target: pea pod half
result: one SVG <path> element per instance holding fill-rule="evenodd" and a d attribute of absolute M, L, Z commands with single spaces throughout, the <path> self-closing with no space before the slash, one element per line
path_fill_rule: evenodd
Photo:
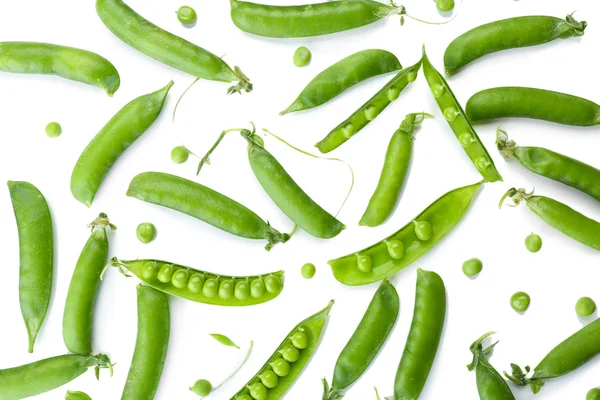
<path fill-rule="evenodd" d="M 488 354 L 493 350 L 497 342 L 484 349 L 482 343 L 487 337 L 491 336 L 494 332 L 489 332 L 478 339 L 470 346 L 470 350 L 473 354 L 473 361 L 467 367 L 469 371 L 475 370 L 477 387 L 480 400 L 516 400 L 510 388 L 504 379 L 489 362 L 487 358 Z"/>

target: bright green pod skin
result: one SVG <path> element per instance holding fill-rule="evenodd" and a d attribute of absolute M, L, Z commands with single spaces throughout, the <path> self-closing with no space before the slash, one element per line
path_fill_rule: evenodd
<path fill-rule="evenodd" d="M 93 400 L 90 396 L 83 392 L 79 391 L 72 391 L 68 390 L 65 396 L 65 400 Z"/>
<path fill-rule="evenodd" d="M 173 84 L 172 80 L 167 86 L 155 92 L 134 99 L 117 112 L 93 139 L 83 151 L 78 160 L 73 170 L 70 184 L 71 192 L 76 199 L 88 207 L 90 207 L 102 182 L 110 169 L 127 148 L 147 131 L 157 119 L 162 109 L 167 95 Z"/>
<path fill-rule="evenodd" d="M 483 350 L 482 341 L 494 333 L 490 332 L 481 337 L 470 346 L 470 350 L 473 354 L 473 362 L 466 367 L 471 371 L 475 370 L 477 387 L 480 400 L 516 400 L 510 388 L 502 376 L 488 361 L 487 355 L 494 349 L 495 343 Z"/>
<path fill-rule="evenodd" d="M 283 376 L 279 376 L 278 383 L 272 388 L 267 389 L 267 400 L 277 400 L 282 399 L 287 391 L 293 384 L 307 365 L 316 349 L 320 339 L 327 317 L 335 301 L 331 300 L 327 307 L 304 320 L 294 327 L 273 354 L 255 375 L 244 387 L 231 397 L 231 400 L 239 400 L 252 399 L 249 388 L 255 384 L 261 382 L 260 377 L 265 371 L 272 370 L 271 364 L 278 360 L 283 360 L 280 352 L 285 347 L 289 345 L 294 345 L 292 337 L 299 332 L 303 333 L 307 341 L 305 346 L 295 346 L 299 351 L 300 355 L 296 362 L 289 363 L 289 372 Z"/>
<path fill-rule="evenodd" d="M 17 182 L 9 181 L 8 186 L 18 229 L 20 257 L 19 282 L 19 296 L 21 312 L 28 332 L 28 352 L 32 353 L 37 335 L 45 318 L 49 305 L 52 291 L 54 256 L 53 231 L 52 217 L 45 198 L 37 188 L 28 182 Z"/>
<path fill-rule="evenodd" d="M 467 118 L 464 111 L 444 78 L 432 65 L 423 48 L 423 71 L 433 95 L 438 105 L 450 127 L 461 145 L 477 169 L 486 181 L 491 182 L 502 181 L 502 177 L 497 170 L 491 157 Z M 470 139 L 467 141 L 463 140 L 465 135 Z"/>
<path fill-rule="evenodd" d="M 395 400 L 417 400 L 424 387 L 436 355 L 443 329 L 446 312 L 446 299 L 445 286 L 442 279 L 437 273 L 418 269 L 417 274 L 416 294 L 414 312 L 410 330 L 399 366 L 396 374 L 394 388 Z"/>
<path fill-rule="evenodd" d="M 468 101 L 466 107 L 466 115 L 472 123 L 492 119 L 514 117 L 538 119 L 571 126 L 592 126 L 600 124 L 600 105 L 586 99 L 568 94 L 535 88 L 521 87 L 498 87 L 481 91 L 473 95 Z"/>
<path fill-rule="evenodd" d="M 193 217 L 234 235 L 250 239 L 267 239 L 268 243 L 265 248 L 269 251 L 273 245 L 279 242 L 283 243 L 289 240 L 289 235 L 278 232 L 256 214 L 244 206 L 228 197 L 200 184 L 169 174 L 157 172 L 145 172 L 133 177 L 126 195 L 143 201 L 176 210 Z"/>
<path fill-rule="evenodd" d="M 170 334 L 170 312 L 168 300 L 166 295 L 150 287 L 138 285 L 137 290 L 138 318 L 138 328 L 135 349 L 125 386 L 120 400 L 153 400 L 159 384 L 167 352 Z"/>
<path fill-rule="evenodd" d="M 469 208 L 477 192 L 484 182 L 482 182 L 452 190 L 441 197 L 434 202 L 413 220 L 407 224 L 398 231 L 377 243 L 360 251 L 332 260 L 328 262 L 332 269 L 335 278 L 341 283 L 351 286 L 363 285 L 378 281 L 389 277 L 411 264 L 425 254 L 446 236 L 460 221 Z M 422 241 L 416 237 L 414 221 L 428 221 L 433 228 L 433 236 L 428 241 Z M 387 243 L 393 240 L 404 243 L 405 253 L 399 258 L 394 258 L 388 249 Z M 359 270 L 358 259 L 363 256 L 370 258 L 372 263 L 372 270 L 365 272 Z"/>
<path fill-rule="evenodd" d="M 85 50 L 52 44 L 31 42 L 0 42 L 0 71 L 15 73 L 38 74 L 55 75 L 67 79 L 83 83 L 104 89 L 110 97 L 117 91 L 120 85 L 120 78 L 117 70 L 109 61 L 97 54 Z"/>
<path fill-rule="evenodd" d="M 403 13 L 403 8 L 372 0 L 359 0 L 317 3 L 308 5 L 280 6 L 261 4 L 237 0 L 230 0 L 232 21 L 241 30 L 258 36 L 278 38 L 291 38 L 317 36 L 349 30 L 370 24 L 395 13 Z"/>
<path fill-rule="evenodd" d="M 162 63 L 187 73 L 197 78 L 225 82 L 238 81 L 238 84 L 229 89 L 229 93 L 240 92 L 244 90 L 249 93 L 252 89 L 252 85 L 248 79 L 238 67 L 232 68 L 219 57 L 208 51 L 182 38 L 164 30 L 144 18 L 121 0 L 96 0 L 96 7 L 97 14 L 108 29 L 129 46 Z"/>
<path fill-rule="evenodd" d="M 512 18 L 497 21 L 479 26 L 463 34 L 451 42 L 445 51 L 444 58 L 445 69 L 447 74 L 453 74 L 466 65 L 486 55 L 496 52 L 514 48 L 519 48 L 543 44 L 559 38 L 563 39 L 582 36 L 587 25 L 585 21 L 579 22 L 574 19 L 571 14 L 564 19 L 547 16 L 528 16 Z"/>
<path fill-rule="evenodd" d="M 397 291 L 387 279 L 382 281 L 371 301 L 364 315 L 352 336 L 338 357 L 334 371 L 331 387 L 329 388 L 324 379 L 325 390 L 323 396 L 323 400 L 337 400 L 342 398 L 344 390 L 357 381 L 366 370 L 380 351 L 391 331 L 397 318 L 400 306 L 400 302 Z"/>
<path fill-rule="evenodd" d="M 95 368 L 97 374 L 100 368 L 107 368 L 112 370 L 112 366 L 110 361 L 107 356 L 102 354 L 92 355 L 84 355 L 68 354 L 45 359 L 21 366 L 17 367 L 0 370 L 0 384 L 2 400 L 18 400 L 42 394 L 62 386 L 70 382 L 84 373 L 90 368 Z"/>
<path fill-rule="evenodd" d="M 580 161 L 544 148 L 536 147 L 519 147 L 513 140 L 509 140 L 508 135 L 503 131 L 498 129 L 496 142 L 498 149 L 504 158 L 514 158 L 523 166 L 529 170 L 539 175 L 562 183 L 589 195 L 596 200 L 600 202 L 600 170 L 593 167 Z"/>
<path fill-rule="evenodd" d="M 173 296 L 201 303 L 223 306 L 230 306 L 234 307 L 249 306 L 263 303 L 275 299 L 283 291 L 284 271 L 280 271 L 261 275 L 240 277 L 230 276 L 225 276 L 198 270 L 177 264 L 159 260 L 141 259 L 143 260 L 120 260 L 113 258 L 109 264 L 120 269 L 124 272 L 123 268 L 137 276 L 141 281 L 155 289 Z M 219 284 L 224 281 L 232 281 L 234 287 L 239 282 L 246 282 L 250 285 L 253 282 L 259 280 L 264 283 L 265 279 L 271 276 L 276 277 L 282 284 L 272 293 L 266 291 L 262 296 L 258 297 L 251 296 L 238 298 L 243 296 L 234 296 L 227 298 L 223 298 L 219 295 L 211 296 L 206 296 L 201 289 L 204 283 L 210 279 L 215 281 Z M 201 275 L 204 279 L 201 286 L 197 289 L 191 290 L 187 284 L 183 287 L 176 287 L 172 281 L 166 282 L 161 282 L 157 277 L 157 273 L 164 266 L 171 266 L 173 269 L 172 277 L 176 276 L 178 271 L 187 271 L 190 278 L 196 274 Z M 153 270 L 151 274 L 147 270 L 152 266 Z"/>
<path fill-rule="evenodd" d="M 343 144 L 367 125 L 374 119 L 369 113 L 374 113 L 376 118 L 390 103 L 397 99 L 400 93 L 411 83 L 416 79 L 419 70 L 421 66 L 421 61 L 412 66 L 402 70 L 393 78 L 379 91 L 350 116 L 336 127 L 322 140 L 315 145 L 323 153 L 327 153 L 337 148 Z"/>
<path fill-rule="evenodd" d="M 291 105 L 279 114 L 283 115 L 293 112 L 311 109 L 326 103 L 357 84 L 375 76 L 389 73 L 402 69 L 401 64 L 395 55 L 387 51 L 378 49 L 368 49 L 353 54 L 341 60 L 327 68 L 310 81 L 297 98 Z"/>

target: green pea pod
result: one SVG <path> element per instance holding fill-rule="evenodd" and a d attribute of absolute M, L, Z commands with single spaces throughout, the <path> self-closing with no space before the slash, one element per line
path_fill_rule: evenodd
<path fill-rule="evenodd" d="M 114 115 L 111 119 L 91 141 L 81 154 L 73 170 L 70 185 L 73 196 L 82 203 L 90 207 L 103 180 L 110 169 L 127 148 L 147 131 L 157 119 L 162 109 L 167 95 L 173 83 L 172 81 L 163 88 L 153 93 L 139 97 L 130 102 Z"/>
<path fill-rule="evenodd" d="M 406 86 L 415 81 L 419 70 L 421 66 L 421 60 L 413 66 L 403 69 L 380 90 L 349 117 L 332 130 L 326 137 L 315 145 L 323 153 L 327 153 L 339 147 L 362 129 L 378 116 L 387 106 L 397 99 Z"/>
<path fill-rule="evenodd" d="M 337 62 L 326 69 L 313 78 L 291 105 L 280 113 L 280 115 L 314 108 L 324 104 L 359 83 L 376 76 L 400 70 L 402 67 L 396 56 L 386 50 L 370 49 L 357 52 Z"/>
<path fill-rule="evenodd" d="M 332 299 L 326 308 L 302 321 L 292 330 L 265 364 L 252 379 L 230 399 L 233 400 L 245 400 L 249 399 L 260 400 L 278 400 L 283 398 L 285 394 L 299 376 L 309 362 L 318 345 L 326 320 L 334 301 Z"/>
<path fill-rule="evenodd" d="M 452 41 L 445 51 L 444 58 L 445 69 L 447 74 L 453 74 L 466 65 L 486 55 L 496 52 L 514 48 L 519 48 L 543 44 L 558 39 L 582 36 L 587 25 L 585 21 L 580 22 L 575 20 L 572 15 L 568 15 L 566 19 L 562 19 L 548 16 L 528 16 L 505 19 L 482 25 L 468 31 Z"/>
<path fill-rule="evenodd" d="M 338 357 L 335 367 L 331 388 L 323 378 L 324 387 L 323 400 L 337 400 L 343 398 L 343 391 L 359 379 L 373 361 L 383 346 L 393 327 L 398 315 L 400 304 L 396 289 L 386 278 L 380 285 L 373 297 L 364 315 L 352 336 Z"/>
<path fill-rule="evenodd" d="M 21 312 L 28 332 L 28 349 L 29 353 L 33 352 L 35 341 L 46 315 L 50 301 L 52 289 L 54 256 L 53 231 L 52 219 L 48 205 L 43 195 L 35 186 L 27 182 L 17 182 L 9 181 L 8 186 L 18 229 L 20 257 L 19 282 L 19 296 Z"/>
<path fill-rule="evenodd" d="M 544 148 L 536 147 L 519 147 L 513 140 L 509 140 L 507 133 L 498 127 L 496 144 L 501 154 L 506 158 L 514 158 L 524 167 L 537 174 L 572 187 L 585 193 L 600 202 L 600 170 L 593 167 L 580 161 Z"/>
<path fill-rule="evenodd" d="M 163 261 L 146 259 L 126 261 L 113 258 L 108 265 L 118 268 L 126 276 L 128 271 L 135 275 L 146 284 L 158 290 L 170 295 L 201 303 L 224 306 L 247 306 L 259 304 L 272 300 L 280 294 L 284 285 L 284 271 L 280 271 L 262 275 L 241 277 L 237 276 L 225 276 L 202 271 L 188 267 Z"/>
<path fill-rule="evenodd" d="M 516 400 L 510 388 L 502 376 L 494 368 L 488 361 L 487 356 L 493 349 L 498 342 L 495 343 L 484 349 L 483 350 L 482 343 L 487 337 L 491 336 L 495 332 L 489 332 L 478 339 L 470 346 L 470 350 L 473 354 L 473 361 L 467 367 L 469 371 L 475 370 L 477 387 L 480 398 L 480 400 Z"/>
<path fill-rule="evenodd" d="M 72 391 L 68 390 L 65 396 L 65 400 L 93 400 L 90 396 L 83 392 L 79 391 Z"/>
<path fill-rule="evenodd" d="M 105 368 L 110 369 L 112 376 L 112 365 L 108 357 L 104 354 L 90 355 L 84 355 L 68 354 L 45 359 L 21 366 L 0 370 L 0 392 L 2 400 L 17 400 L 48 392 L 64 385 L 70 382 L 84 373 L 90 368 L 95 368 L 97 377 L 100 368 Z"/>
<path fill-rule="evenodd" d="M 393 234 L 373 245 L 357 252 L 329 261 L 335 278 L 343 284 L 352 286 L 369 284 L 389 277 L 408 266 L 430 250 L 439 242 L 457 225 L 469 208 L 477 192 L 484 182 L 484 181 L 475 184 L 452 190 L 435 201 L 412 221 Z M 424 237 L 416 228 L 419 223 L 430 226 L 432 230 L 430 238 Z"/>
<path fill-rule="evenodd" d="M 542 196 L 534 196 L 532 192 L 528 193 L 523 189 L 519 189 L 511 188 L 502 198 L 500 202 L 500 208 L 505 199 L 509 197 L 513 200 L 514 205 L 519 205 L 521 201 L 525 201 L 527 206 L 544 221 L 561 232 L 586 245 L 600 251 L 600 223 L 583 215 L 565 204 L 550 198 Z"/>
<path fill-rule="evenodd" d="M 139 174 L 133 178 L 127 191 L 127 195 L 143 201 L 176 210 L 205 222 L 211 225 L 234 235 L 250 239 L 266 239 L 268 243 L 265 248 L 269 251 L 273 245 L 280 242 L 284 243 L 291 237 L 287 234 L 283 234 L 273 228 L 252 211 L 239 203 L 209 188 L 199 184 L 173 175 L 156 172 L 147 172 Z"/>

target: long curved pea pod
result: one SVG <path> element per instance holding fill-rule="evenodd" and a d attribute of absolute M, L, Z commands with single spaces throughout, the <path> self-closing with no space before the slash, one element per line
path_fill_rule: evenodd
<path fill-rule="evenodd" d="M 595 321 L 587 325 L 569 337 L 551 350 L 535 368 L 531 377 L 527 378 L 527 376 L 530 371 L 530 367 L 525 367 L 525 373 L 517 364 L 511 364 L 512 371 L 511 375 L 504 373 L 507 378 L 514 383 L 520 386 L 525 386 L 529 385 L 533 393 L 538 393 L 545 384 L 545 380 L 559 377 L 567 374 L 575 370 L 600 354 L 600 319 L 596 319 Z"/>
<path fill-rule="evenodd" d="M 466 153 L 482 176 L 489 182 L 502 181 L 502 177 L 497 170 L 491 157 L 467 118 L 460 104 L 455 97 L 452 91 L 443 77 L 433 66 L 430 62 L 423 47 L 423 71 L 433 95 L 438 105 L 450 127 Z"/>
<path fill-rule="evenodd" d="M 268 243 L 265 248 L 269 251 L 273 245 L 280 242 L 284 243 L 291 237 L 287 234 L 283 234 L 273 228 L 256 214 L 241 204 L 222 194 L 200 184 L 169 174 L 157 172 L 145 172 L 133 177 L 126 195 L 150 203 L 158 205 L 178 211 L 193 217 L 234 235 L 250 239 L 266 239 Z"/>
<path fill-rule="evenodd" d="M 343 284 L 353 286 L 369 284 L 389 277 L 408 266 L 430 250 L 440 241 L 457 225 L 469 208 L 477 192 L 484 182 L 482 181 L 475 184 L 452 190 L 435 201 L 414 219 L 398 231 L 379 242 L 371 246 L 340 258 L 334 259 L 328 262 L 332 269 L 335 278 Z M 421 230 L 430 230 L 430 236 Z"/>
<path fill-rule="evenodd" d="M 392 102 L 397 99 L 406 86 L 415 81 L 419 70 L 421 66 L 421 60 L 414 65 L 402 70 L 379 91 L 350 116 L 336 127 L 322 140 L 315 145 L 323 153 L 327 153 L 339 147 L 356 134 L 373 120 Z"/>
<path fill-rule="evenodd" d="M 518 205 L 521 201 L 525 201 L 529 209 L 554 228 L 576 240 L 596 250 L 600 250 L 600 223 L 582 214 L 563 203 L 547 197 L 533 195 L 533 192 L 528 193 L 523 189 L 519 189 L 511 188 L 502 198 L 499 207 L 501 207 L 505 199 L 509 197 L 513 200 L 514 205 Z"/>
<path fill-rule="evenodd" d="M 491 336 L 494 332 L 489 332 L 478 339 L 470 346 L 470 350 L 473 354 L 473 361 L 467 367 L 469 371 L 475 371 L 476 375 L 476 382 L 480 400 L 516 400 L 510 388 L 502 376 L 489 362 L 487 358 L 489 353 L 492 351 L 497 342 L 484 349 L 482 343 L 487 337 Z"/>
<path fill-rule="evenodd" d="M 105 177 L 118 158 L 126 151 L 128 147 L 146 132 L 159 116 L 164 104 L 167 95 L 173 83 L 172 81 L 163 88 L 155 92 L 141 96 L 131 101 L 115 114 L 111 119 L 92 140 L 83 151 L 76 163 L 71 176 L 70 188 L 75 199 L 90 207 Z"/>
<path fill-rule="evenodd" d="M 0 42 L 0 71 L 15 73 L 38 74 L 54 75 L 104 89 L 110 97 L 117 91 L 120 85 L 120 78 L 117 70 L 109 61 L 99 55 L 92 52 L 80 49 L 46 43 L 28 42 Z"/>
<path fill-rule="evenodd" d="M 374 227 L 378 226 L 384 222 L 393 212 L 396 206 L 409 170 L 412 154 L 414 136 L 413 134 L 415 126 L 421 124 L 426 116 L 433 117 L 432 115 L 424 113 L 408 114 L 390 140 L 385 157 L 384 163 L 377 186 L 358 225 Z"/>
<path fill-rule="evenodd" d="M 292 104 L 279 114 L 284 115 L 288 113 L 311 109 L 322 105 L 336 97 L 348 89 L 359 83 L 376 76 L 393 72 L 402 69 L 401 64 L 395 55 L 387 51 L 378 49 L 368 49 L 353 54 L 341 60 L 327 68 L 310 81 Z"/>
<path fill-rule="evenodd" d="M 9 181 L 8 186 L 18 229 L 20 257 L 19 282 L 19 296 L 21 312 L 28 332 L 28 351 L 32 353 L 37 335 L 45 318 L 50 301 L 52 289 L 54 257 L 53 230 L 52 218 L 45 198 L 37 188 L 28 182 L 17 182 Z"/>
<path fill-rule="evenodd" d="M 0 370 L 0 393 L 2 400 L 17 400 L 34 396 L 53 390 L 70 382 L 84 373 L 90 368 L 95 368 L 97 378 L 99 374 L 99 368 L 109 368 L 112 376 L 112 365 L 108 357 L 104 354 L 86 355 L 68 354 L 45 359 L 22 366 Z"/>
<path fill-rule="evenodd" d="M 294 327 L 277 349 L 255 376 L 251 378 L 244 387 L 231 397 L 231 400 L 281 400 L 309 362 L 318 345 L 326 320 L 334 301 L 332 299 L 327 307 L 304 320 Z"/>
<path fill-rule="evenodd" d="M 108 260 L 109 243 L 106 228 L 117 229 L 114 225 L 110 223 L 106 214 L 102 213 L 89 226 L 92 232 L 81 253 L 72 276 L 67 296 L 63 318 L 63 339 L 69 351 L 76 354 L 92 354 L 92 345 L 94 314 L 96 300 L 100 285 L 100 278 Z"/>
<path fill-rule="evenodd" d="M 166 295 L 150 287 L 138 285 L 137 290 L 138 322 L 137 336 L 133 358 L 122 395 L 121 400 L 153 400 L 157 391 L 167 353 L 170 334 L 170 312 L 168 300 Z"/>
<path fill-rule="evenodd" d="M 503 50 L 532 46 L 546 43 L 559 38 L 564 39 L 572 37 L 582 36 L 587 25 L 585 21 L 580 22 L 575 20 L 571 14 L 564 19 L 547 16 L 528 16 L 505 19 L 482 25 L 467 32 L 452 41 L 445 51 L 444 58 L 445 69 L 447 74 L 453 74 L 466 65 L 486 55 Z"/>
<path fill-rule="evenodd" d="M 260 304 L 274 299 L 282 292 L 284 284 L 284 272 L 280 271 L 256 276 L 225 276 L 198 270 L 184 266 L 159 260 L 133 260 L 129 261 L 113 258 L 110 262 L 110 266 L 116 267 L 125 274 L 129 271 L 135 275 L 146 284 L 158 290 L 170 295 L 201 303 L 224 306 L 232 306 L 236 307 Z"/>
<path fill-rule="evenodd" d="M 397 370 L 394 387 L 395 399 L 417 399 L 424 387 L 436 355 L 443 329 L 446 312 L 446 299 L 445 286 L 441 278 L 437 273 L 418 269 L 414 313 L 409 333 L 400 363 Z"/>
<path fill-rule="evenodd" d="M 543 120 L 573 126 L 592 126 L 600 124 L 600 105 L 583 98 L 563 93 L 534 88 L 522 87 L 498 87 L 481 91 L 473 95 L 468 101 L 466 107 L 466 114 L 470 121 L 474 123 L 484 120 L 513 117 L 529 118 Z"/>
<path fill-rule="evenodd" d="M 544 148 L 536 147 L 519 147 L 514 141 L 509 139 L 506 132 L 498 128 L 496 141 L 498 149 L 505 159 L 514 158 L 524 167 L 537 174 L 572 187 L 600 201 L 600 170 L 593 167 L 580 161 Z"/>
<path fill-rule="evenodd" d="M 338 357 L 335 367 L 331 388 L 323 378 L 324 389 L 323 400 L 337 400 L 341 399 L 346 388 L 356 382 L 369 366 L 377 355 L 387 339 L 396 321 L 400 306 L 400 302 L 397 291 L 387 278 L 380 285 L 373 297 L 364 315 L 352 336 Z"/>

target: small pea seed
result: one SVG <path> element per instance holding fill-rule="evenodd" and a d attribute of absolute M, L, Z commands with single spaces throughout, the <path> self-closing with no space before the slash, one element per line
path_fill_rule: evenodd
<path fill-rule="evenodd" d="M 410 84 L 411 83 L 415 81 L 417 77 L 417 73 L 412 71 L 407 74 L 407 80 Z"/>
<path fill-rule="evenodd" d="M 389 101 L 394 101 L 399 98 L 400 92 L 397 88 L 392 87 L 388 89 L 387 93 L 387 97 Z"/>
<path fill-rule="evenodd" d="M 431 88 L 432 93 L 435 98 L 438 98 L 444 94 L 445 90 L 444 86 L 443 86 L 439 84 L 433 84 Z"/>
<path fill-rule="evenodd" d="M 180 22 L 185 25 L 189 25 L 194 24 L 197 20 L 197 14 L 195 10 L 191 7 L 187 6 L 183 6 L 178 9 L 177 16 Z"/>
<path fill-rule="evenodd" d="M 398 260 L 403 258 L 405 254 L 405 247 L 403 242 L 399 240 L 394 239 L 392 240 L 386 241 L 386 245 L 387 247 L 388 253 L 392 259 Z"/>
<path fill-rule="evenodd" d="M 310 263 L 307 263 L 302 266 L 301 272 L 302 276 L 306 279 L 310 279 L 314 276 L 316 272 L 316 268 L 314 264 Z"/>
<path fill-rule="evenodd" d="M 274 275 L 271 275 L 265 278 L 265 286 L 268 293 L 273 294 L 278 293 L 281 289 L 281 281 L 278 277 Z"/>
<path fill-rule="evenodd" d="M 586 400 L 600 400 L 600 389 L 598 388 L 591 388 L 586 395 Z"/>
<path fill-rule="evenodd" d="M 173 274 L 171 282 L 176 288 L 181 289 L 186 287 L 188 283 L 189 278 L 189 274 L 187 270 L 181 269 L 180 269 Z"/>
<path fill-rule="evenodd" d="M 464 133 L 462 133 L 459 137 L 459 143 L 460 141 L 462 147 L 465 148 L 466 148 L 476 141 L 475 140 L 474 136 L 471 133 L 467 132 Z"/>
<path fill-rule="evenodd" d="M 482 261 L 477 258 L 471 258 L 463 263 L 462 268 L 464 274 L 468 277 L 472 277 L 479 274 L 482 270 L 483 269 L 483 265 Z"/>
<path fill-rule="evenodd" d="M 170 265 L 164 264 L 160 269 L 157 276 L 158 280 L 163 283 L 169 283 L 171 280 L 174 270 L 172 265 Z"/>
<path fill-rule="evenodd" d="M 526 248 L 531 252 L 535 253 L 539 251 L 542 247 L 542 239 L 539 235 L 532 233 L 526 237 L 525 242 Z"/>
<path fill-rule="evenodd" d="M 527 293 L 523 292 L 517 292 L 511 296 L 510 302 L 513 309 L 518 312 L 525 312 L 528 308 L 530 304 L 530 297 Z"/>
<path fill-rule="evenodd" d="M 282 358 L 279 358 L 270 363 L 271 368 L 272 368 L 274 373 L 280 377 L 284 377 L 288 375 L 290 370 L 290 364 Z"/>
<path fill-rule="evenodd" d="M 363 272 L 367 273 L 372 271 L 372 259 L 370 256 L 366 255 L 358 255 L 357 258 L 358 269 Z"/>
<path fill-rule="evenodd" d="M 215 297 L 218 293 L 219 285 L 216 279 L 212 278 L 206 280 L 204 285 L 202 291 L 204 295 L 205 296 L 209 298 Z"/>
<path fill-rule="evenodd" d="M 596 310 L 596 303 L 589 297 L 582 297 L 577 301 L 576 305 L 575 310 L 576 308 L 576 312 L 579 316 L 586 317 L 592 315 Z"/>
<path fill-rule="evenodd" d="M 203 397 L 208 396 L 212 391 L 212 383 L 205 379 L 200 379 L 195 382 L 194 386 L 190 388 L 190 392 L 191 391 L 197 395 Z"/>
<path fill-rule="evenodd" d="M 250 295 L 250 290 L 248 282 L 244 281 L 240 281 L 236 283 L 234 291 L 234 295 L 236 299 L 241 300 L 246 300 Z"/>
<path fill-rule="evenodd" d="M 286 345 L 280 352 L 284 360 L 288 362 L 293 363 L 297 361 L 300 357 L 300 353 L 298 349 L 292 345 Z"/>
<path fill-rule="evenodd" d="M 290 339 L 295 348 L 302 349 L 300 350 L 305 349 L 308 345 L 308 337 L 306 333 L 301 331 L 297 331 L 292 335 Z"/>
<path fill-rule="evenodd" d="M 266 370 L 265 372 L 258 376 L 264 386 L 269 389 L 276 387 L 279 382 L 279 377 L 271 370 Z"/>
<path fill-rule="evenodd" d="M 436 0 L 436 5 L 439 11 L 444 12 L 449 12 L 453 10 L 455 6 L 455 0 Z"/>
<path fill-rule="evenodd" d="M 45 131 L 48 137 L 52 138 L 56 138 L 61 135 L 62 131 L 62 128 L 60 124 L 56 122 L 52 122 L 48 123 L 45 129 Z"/>
<path fill-rule="evenodd" d="M 155 262 L 147 262 L 144 266 L 143 270 L 142 275 L 145 280 L 148 280 L 155 279 L 158 271 L 158 268 Z"/>
<path fill-rule="evenodd" d="M 478 157 L 474 162 L 476 167 L 479 171 L 482 171 L 489 167 L 490 163 L 488 159 L 484 156 L 480 156 L 482 157 Z"/>
<path fill-rule="evenodd" d="M 188 159 L 190 154 L 188 149 L 183 146 L 177 146 L 172 149 L 171 154 L 171 158 L 174 163 L 179 164 L 185 163 Z"/>
<path fill-rule="evenodd" d="M 157 232 L 156 228 L 154 224 L 148 222 L 144 222 L 139 224 L 136 229 L 136 234 L 141 243 L 147 244 L 151 242 L 156 238 Z"/>
<path fill-rule="evenodd" d="M 303 46 L 297 48 L 293 56 L 293 61 L 296 67 L 303 67 L 307 66 L 310 62 L 312 57 L 312 55 L 309 49 Z"/>
<path fill-rule="evenodd" d="M 368 121 L 372 121 L 373 120 L 377 117 L 378 113 L 378 110 L 373 106 L 369 106 L 365 111 L 365 117 Z"/>
<path fill-rule="evenodd" d="M 204 277 L 201 275 L 196 273 L 191 276 L 188 283 L 188 289 L 193 293 L 201 293 L 204 282 Z"/>
<path fill-rule="evenodd" d="M 262 280 L 262 279 L 259 278 L 251 282 L 250 287 L 250 293 L 253 298 L 260 298 L 264 296 L 266 292 L 265 286 Z"/>
<path fill-rule="evenodd" d="M 447 121 L 454 121 L 459 114 L 459 113 L 456 108 L 452 107 L 448 107 L 443 111 L 444 117 L 445 117 Z"/>
<path fill-rule="evenodd" d="M 253 400 L 251 396 L 247 394 L 243 393 L 245 394 L 242 394 L 236 397 L 236 400 Z"/>
<path fill-rule="evenodd" d="M 419 240 L 423 241 L 427 241 L 431 239 L 433 235 L 433 228 L 431 224 L 429 222 L 425 221 L 414 221 L 415 229 L 415 234 Z"/>
<path fill-rule="evenodd" d="M 266 400 L 268 396 L 268 391 L 266 387 L 260 382 L 256 382 L 249 387 L 249 392 L 253 399 L 258 400 Z"/>
<path fill-rule="evenodd" d="M 218 293 L 221 298 L 226 300 L 231 298 L 233 297 L 234 285 L 232 281 L 230 280 L 225 280 L 220 283 L 220 285 Z"/>
<path fill-rule="evenodd" d="M 344 136 L 345 137 L 349 139 L 350 138 L 356 133 L 354 125 L 351 123 L 348 124 L 342 128 L 342 133 Z"/>

